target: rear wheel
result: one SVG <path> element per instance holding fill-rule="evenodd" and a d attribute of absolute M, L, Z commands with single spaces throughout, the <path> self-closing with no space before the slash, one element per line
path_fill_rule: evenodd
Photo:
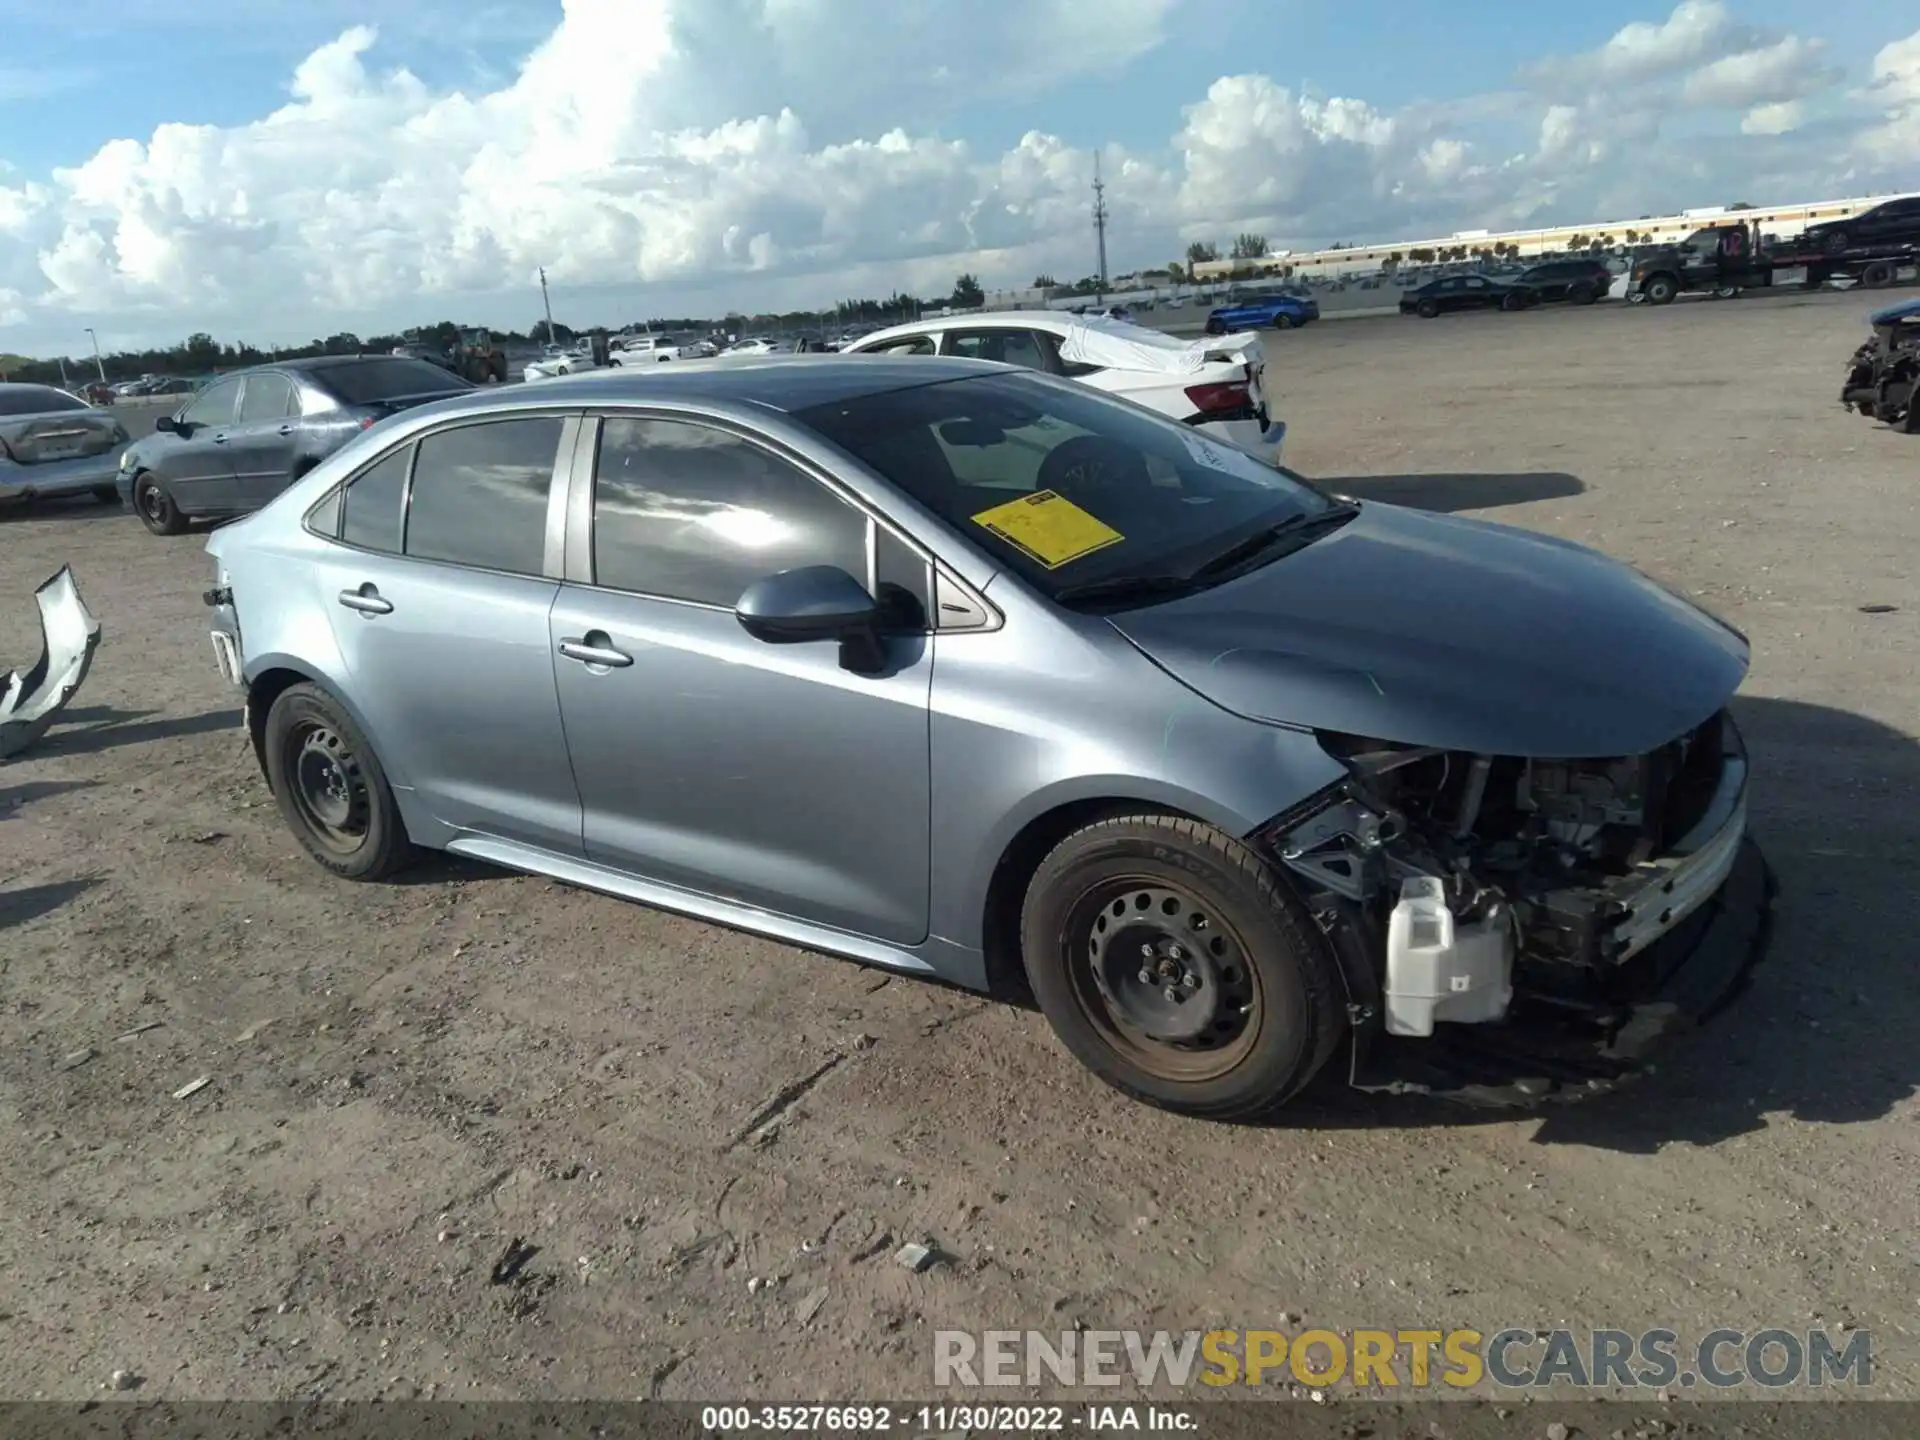
<path fill-rule="evenodd" d="M 1867 265 L 1862 272 L 1860 282 L 1864 289 L 1878 289 L 1890 286 L 1895 279 L 1895 268 L 1892 263 L 1883 261 Z"/>
<path fill-rule="evenodd" d="M 1102 1080 L 1134 1098 L 1185 1114 L 1221 1120 L 1255 1119 L 1299 1092 L 1334 1053 L 1344 1026 L 1336 971 L 1325 941 L 1257 855 L 1236 840 L 1197 821 L 1144 813 L 1095 823 L 1064 839 L 1041 864 L 1027 891 L 1022 918 L 1022 952 L 1035 996 L 1063 1044 Z"/>
<path fill-rule="evenodd" d="M 1210 317 L 1205 323 L 1205 333 L 1212 335 L 1218 335 L 1226 333 L 1226 327 L 1223 321 Z"/>
<path fill-rule="evenodd" d="M 1273 328 L 1277 330 L 1288 330 L 1295 327 L 1296 322 L 1291 315 L 1279 314 L 1274 317 Z"/>
<path fill-rule="evenodd" d="M 1597 298 L 1595 287 L 1579 283 L 1571 288 L 1568 295 L 1569 301 L 1575 305 L 1585 305 L 1594 303 Z"/>
<path fill-rule="evenodd" d="M 174 536 L 183 533 L 187 527 L 187 521 L 162 483 L 151 474 L 143 473 L 135 479 L 133 487 L 134 508 L 150 533 L 161 536 Z"/>
<path fill-rule="evenodd" d="M 326 869 L 343 878 L 378 881 L 401 869 L 416 856 L 377 756 L 349 714 L 330 694 L 314 684 L 303 682 L 290 686 L 276 698 L 265 720 L 265 749 L 268 779 L 284 819 L 307 852 Z"/>

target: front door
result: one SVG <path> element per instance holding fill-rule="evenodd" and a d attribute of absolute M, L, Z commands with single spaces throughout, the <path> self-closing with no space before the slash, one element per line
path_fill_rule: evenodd
<path fill-rule="evenodd" d="M 249 511 L 261 508 L 285 489 L 291 480 L 297 442 L 296 390 L 287 377 L 275 372 L 257 372 L 247 376 L 236 419 L 229 430 L 228 451 L 235 475 L 237 508 Z"/>
<path fill-rule="evenodd" d="M 345 492 L 337 546 L 317 569 L 324 604 L 374 745 L 428 813 L 450 827 L 576 856 L 580 853 L 580 808 L 561 724 L 547 631 L 558 582 L 545 573 L 548 493 L 564 422 L 556 417 L 485 422 L 434 433 L 387 456 L 354 478 Z"/>
<path fill-rule="evenodd" d="M 869 518 L 819 480 L 760 446 L 723 428 L 677 419 L 622 417 L 603 421 L 592 484 L 590 537 L 569 536 L 569 574 L 553 611 L 549 640 L 556 659 L 562 716 L 585 813 L 584 842 L 589 858 L 649 879 L 863 936 L 909 946 L 928 935 L 931 645 L 924 633 L 889 638 L 890 665 L 877 676 L 842 669 L 837 643 L 771 645 L 749 637 L 732 612 L 743 590 L 763 577 L 803 565 L 835 564 L 873 588 Z"/>
<path fill-rule="evenodd" d="M 237 411 L 243 382 L 239 377 L 215 382 L 194 398 L 179 415 L 176 430 L 156 456 L 155 469 L 182 513 L 193 516 L 227 514 L 236 507 L 237 487 L 230 449 L 230 433 Z"/>

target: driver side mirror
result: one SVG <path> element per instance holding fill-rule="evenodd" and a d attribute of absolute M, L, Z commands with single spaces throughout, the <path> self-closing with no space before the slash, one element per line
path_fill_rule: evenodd
<path fill-rule="evenodd" d="M 155 422 L 155 431 L 161 433 L 185 434 L 186 430 L 179 416 L 169 414 L 158 417 Z"/>
<path fill-rule="evenodd" d="M 869 674 L 884 667 L 884 652 L 880 637 L 880 607 L 864 586 L 839 567 L 822 565 L 787 570 L 754 582 L 742 595 L 735 609 L 736 618 L 749 635 L 772 645 L 839 640 L 842 666 L 850 670 Z"/>

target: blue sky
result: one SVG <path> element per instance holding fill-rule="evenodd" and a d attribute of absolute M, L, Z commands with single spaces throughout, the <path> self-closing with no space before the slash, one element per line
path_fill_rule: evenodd
<path fill-rule="evenodd" d="M 1606 218 L 1680 205 L 1920 188 L 1920 16 L 1876 0 L 1543 4 L 1295 0 L 1226 8 L 1211 0 L 571 0 L 461 5 L 447 0 L 207 0 L 163 11 L 127 0 L 57 7 L 44 0 L 0 0 L 0 331 L 49 335 L 90 314 L 128 331 L 244 323 L 254 333 L 391 317 L 425 293 L 473 309 L 544 263 L 563 285 L 618 292 L 620 304 L 770 304 L 939 283 L 959 264 L 1013 284 L 1035 269 L 1083 270 L 1085 182 L 1101 149 L 1120 226 L 1116 264 L 1165 260 L 1191 239 L 1256 227 L 1279 244 L 1433 235 L 1456 227 Z M 316 279 L 296 315 L 284 296 L 287 266 Z M 205 128 L 154 143 L 170 123 Z M 296 123 L 262 123 L 289 104 Z"/>

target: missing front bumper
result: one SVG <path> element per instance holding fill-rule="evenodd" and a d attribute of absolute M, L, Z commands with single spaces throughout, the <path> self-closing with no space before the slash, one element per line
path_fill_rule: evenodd
<path fill-rule="evenodd" d="M 1497 1024 L 1437 1027 L 1431 1039 L 1376 1038 L 1354 1070 L 1352 1084 L 1364 1090 L 1423 1093 L 1489 1106 L 1528 1106 L 1601 1094 L 1650 1071 L 1665 1041 L 1712 1018 L 1742 992 L 1770 945 L 1775 881 L 1762 853 L 1752 839 L 1742 836 L 1734 848 L 1723 882 L 1685 917 L 1645 947 L 1642 958 L 1661 979 L 1647 996 L 1601 1019 L 1519 997 L 1505 1020 Z"/>

